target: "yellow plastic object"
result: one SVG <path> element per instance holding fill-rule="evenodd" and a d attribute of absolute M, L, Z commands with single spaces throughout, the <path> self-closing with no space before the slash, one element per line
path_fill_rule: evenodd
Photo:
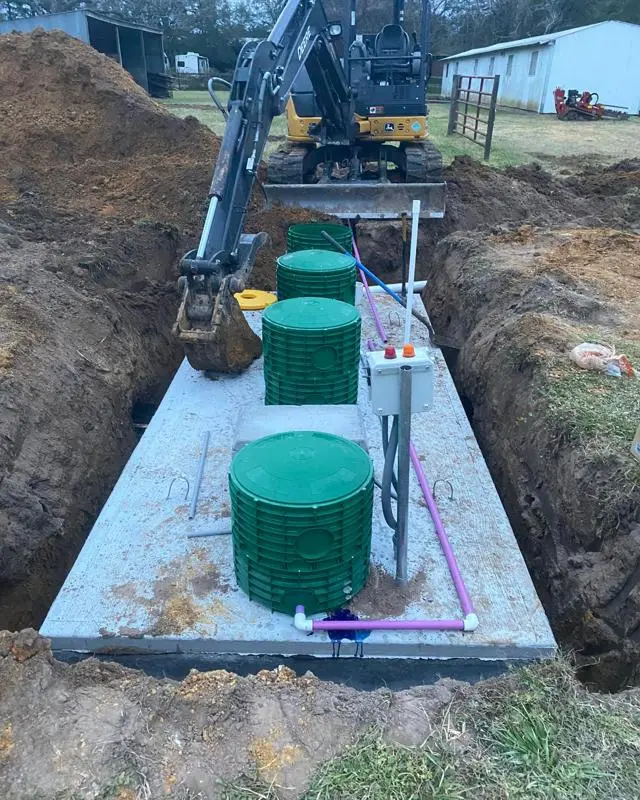
<path fill-rule="evenodd" d="M 247 289 L 242 292 L 234 295 L 239 304 L 241 310 L 246 311 L 254 311 L 261 310 L 274 303 L 278 299 L 275 295 L 269 292 L 260 290 Z"/>

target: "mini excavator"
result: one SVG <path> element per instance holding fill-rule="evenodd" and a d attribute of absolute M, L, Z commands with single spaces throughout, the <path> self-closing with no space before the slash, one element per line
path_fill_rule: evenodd
<path fill-rule="evenodd" d="M 343 21 L 330 21 L 320 0 L 288 0 L 268 39 L 247 42 L 238 56 L 225 115 L 226 125 L 209 192 L 209 205 L 198 247 L 181 260 L 181 302 L 174 331 L 183 344 L 190 363 L 195 369 L 218 372 L 242 371 L 261 353 L 261 342 L 247 324 L 233 295 L 245 289 L 258 250 L 267 235 L 243 233 L 244 219 L 256 181 L 268 133 L 274 117 L 287 111 L 288 142 L 269 158 L 264 189 L 269 203 L 308 208 L 346 218 L 395 219 L 409 211 L 413 199 L 421 200 L 421 217 L 443 217 L 445 192 L 441 156 L 428 139 L 426 91 L 431 69 L 428 0 L 422 0 L 419 33 L 405 30 L 404 0 L 388 0 L 392 19 L 372 34 L 360 31 L 354 0 L 344 4 L 347 12 Z"/>

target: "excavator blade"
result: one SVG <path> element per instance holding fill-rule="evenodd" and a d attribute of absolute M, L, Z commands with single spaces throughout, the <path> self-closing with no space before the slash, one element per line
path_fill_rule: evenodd
<path fill-rule="evenodd" d="M 223 282 L 215 298 L 213 311 L 210 322 L 201 326 L 193 326 L 187 317 L 187 292 L 185 288 L 173 332 L 183 345 L 185 354 L 190 364 L 194 369 L 209 372 L 238 373 L 245 369 L 262 354 L 262 342 L 249 326 L 235 298 L 231 287 L 233 276 L 228 276 Z"/>
<path fill-rule="evenodd" d="M 413 200 L 421 200 L 421 218 L 443 218 L 445 209 L 445 183 L 379 183 L 373 182 L 366 182 L 299 184 L 266 184 L 264 187 L 269 205 L 278 203 L 284 206 L 301 207 L 342 218 L 383 219 L 396 219 L 411 213 Z"/>

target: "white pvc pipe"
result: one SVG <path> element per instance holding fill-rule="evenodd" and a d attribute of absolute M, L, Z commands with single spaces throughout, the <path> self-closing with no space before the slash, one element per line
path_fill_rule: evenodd
<path fill-rule="evenodd" d="M 214 195 L 210 200 L 210 201 L 205 221 L 199 243 L 197 254 L 197 259 L 203 259 L 205 256 L 206 247 L 210 231 L 218 202 L 218 198 Z"/>
<path fill-rule="evenodd" d="M 413 287 L 414 293 L 420 293 L 424 289 L 427 284 L 427 280 L 420 280 L 418 281 L 414 281 L 414 285 Z M 393 291 L 398 292 L 402 290 L 402 283 L 391 283 L 386 285 Z M 385 293 L 385 291 L 380 287 L 376 285 L 370 285 L 369 288 L 371 293 Z"/>
<path fill-rule="evenodd" d="M 404 344 L 409 344 L 411 341 L 411 330 L 413 297 L 416 265 L 418 232 L 420 211 L 421 204 L 420 200 L 413 200 L 412 207 L 412 222 L 408 282 L 407 287 L 407 298 L 404 333 Z"/>

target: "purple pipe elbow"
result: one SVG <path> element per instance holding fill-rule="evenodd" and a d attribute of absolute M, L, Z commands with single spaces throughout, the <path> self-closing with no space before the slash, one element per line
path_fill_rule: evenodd
<path fill-rule="evenodd" d="M 426 503 L 434 524 L 435 529 L 448 565 L 449 570 L 465 616 L 474 613 L 474 608 L 458 566 L 435 501 L 413 443 L 410 442 L 410 457 Z"/>

